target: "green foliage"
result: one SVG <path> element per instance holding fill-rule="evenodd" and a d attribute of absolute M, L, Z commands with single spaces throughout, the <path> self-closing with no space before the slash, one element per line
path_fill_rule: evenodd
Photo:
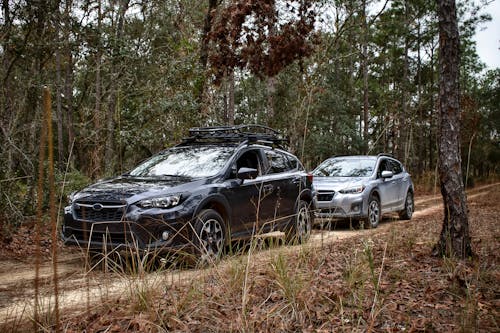
<path fill-rule="evenodd" d="M 71 171 L 67 176 L 63 195 L 94 179 L 127 171 L 137 163 L 155 152 L 178 142 L 192 126 L 227 124 L 231 97 L 234 93 L 234 123 L 262 123 L 282 130 L 290 139 L 290 149 L 299 156 L 309 170 L 330 155 L 390 152 L 401 158 L 415 176 L 434 171 L 437 157 L 437 57 L 438 51 L 435 4 L 428 1 L 390 1 L 382 10 L 370 1 L 313 1 L 315 8 L 295 8 L 299 12 L 307 14 L 307 24 L 316 21 L 315 31 L 304 30 L 305 39 L 294 29 L 292 36 L 308 42 L 306 50 L 296 50 L 301 56 L 287 59 L 282 49 L 285 62 L 270 66 L 273 62 L 265 57 L 270 38 L 264 25 L 257 30 L 266 38 L 258 64 L 251 65 L 253 72 L 243 63 L 225 64 L 234 69 L 234 81 L 226 76 L 218 87 L 202 64 L 203 32 L 208 6 L 208 1 L 169 0 L 165 1 L 102 1 L 100 17 L 97 4 L 88 1 L 54 2 L 33 5 L 29 2 L 9 3 L 3 10 L 0 74 L 4 83 L 0 92 L 0 165 L 1 195 L 0 208 L 5 219 L 15 224 L 34 213 L 37 166 L 41 126 L 41 87 L 47 84 L 51 88 L 54 129 L 61 129 L 55 137 L 59 184 L 68 163 Z M 468 149 L 471 145 L 469 174 L 475 179 L 497 175 L 500 158 L 499 137 L 499 69 L 486 72 L 477 55 L 473 38 L 476 31 L 489 17 L 478 1 L 461 1 L 459 9 L 462 54 L 463 124 L 475 124 L 462 129 L 462 161 L 469 161 Z M 276 13 L 281 20 L 276 26 L 280 38 L 293 27 L 290 7 L 281 6 Z M 229 2 L 218 2 L 212 13 L 213 22 L 232 32 L 223 13 Z M 257 10 L 269 11 L 254 0 L 255 9 L 240 9 L 252 18 Z M 217 46 L 211 40 L 209 53 L 217 57 Z M 247 36 L 251 29 L 239 25 L 240 36 Z M 362 123 L 365 104 L 368 108 L 368 124 Z M 235 45 L 247 45 L 249 41 L 231 41 Z M 309 15 L 314 11 L 319 14 L 314 19 Z M 222 34 L 219 39 L 234 37 Z M 272 85 L 266 76 L 272 76 Z"/>

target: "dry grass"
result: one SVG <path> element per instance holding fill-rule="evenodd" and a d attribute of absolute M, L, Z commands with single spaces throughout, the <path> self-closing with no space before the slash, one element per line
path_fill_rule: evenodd
<path fill-rule="evenodd" d="M 431 250 L 439 234 L 442 218 L 439 214 L 418 216 L 411 222 L 388 222 L 390 227 L 361 232 L 361 236 L 340 240 L 317 247 L 311 245 L 288 247 L 262 246 L 262 242 L 255 241 L 242 252 L 230 255 L 220 263 L 202 270 L 160 270 L 153 273 L 129 275 L 119 273 L 124 282 L 124 292 L 118 297 L 102 298 L 102 304 L 82 312 L 65 312 L 61 325 L 66 332 L 330 332 L 444 331 L 449 332 L 499 332 L 500 305 L 499 294 L 500 277 L 498 248 L 500 233 L 498 218 L 500 211 L 500 190 L 498 186 L 489 188 L 489 194 L 469 199 L 471 236 L 476 257 L 466 261 L 430 257 Z M 21 325 L 10 323 L 9 331 L 23 331 Z M 44 322 L 44 328 L 50 332 L 52 324 L 49 315 Z"/>

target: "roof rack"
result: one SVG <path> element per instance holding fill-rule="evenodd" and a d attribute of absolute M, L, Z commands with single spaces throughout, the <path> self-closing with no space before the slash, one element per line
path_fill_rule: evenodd
<path fill-rule="evenodd" d="M 278 131 L 266 126 L 252 124 L 250 125 L 224 126 L 204 127 L 197 127 L 189 129 L 189 137 L 183 139 L 182 144 L 196 142 L 200 143 L 229 142 L 242 142 L 247 141 L 250 143 L 274 144 L 280 146 L 289 143 L 287 139 L 282 137 Z"/>

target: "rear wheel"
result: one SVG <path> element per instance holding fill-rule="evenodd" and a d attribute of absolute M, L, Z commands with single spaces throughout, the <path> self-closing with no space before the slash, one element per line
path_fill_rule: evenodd
<path fill-rule="evenodd" d="M 399 214 L 400 219 L 405 220 L 410 220 L 412 217 L 414 210 L 414 206 L 413 193 L 409 190 L 406 196 L 404 210 L 400 211 Z"/>
<path fill-rule="evenodd" d="M 308 241 L 310 237 L 311 233 L 312 223 L 311 213 L 307 202 L 301 200 L 298 205 L 297 208 L 293 223 L 285 233 L 286 237 L 286 242 L 289 244 L 302 244 Z"/>
<path fill-rule="evenodd" d="M 195 249 L 196 260 L 199 265 L 206 265 L 212 263 L 219 259 L 222 255 L 226 239 L 225 235 L 224 222 L 223 218 L 214 210 L 208 209 L 200 212 L 197 217 L 194 226 L 195 232 L 193 242 Z"/>
<path fill-rule="evenodd" d="M 378 225 L 380 221 L 381 215 L 380 202 L 377 196 L 372 194 L 371 194 L 368 201 L 368 215 L 366 219 L 364 221 L 364 227 L 368 229 L 371 228 L 376 228 Z"/>

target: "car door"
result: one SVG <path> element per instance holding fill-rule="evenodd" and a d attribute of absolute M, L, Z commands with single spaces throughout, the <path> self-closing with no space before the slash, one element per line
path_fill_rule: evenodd
<path fill-rule="evenodd" d="M 300 186 L 300 176 L 295 167 L 295 170 L 289 158 L 283 151 L 269 149 L 265 149 L 265 154 L 267 162 L 266 178 L 266 182 L 269 189 L 269 201 L 267 199 L 263 218 L 267 221 L 266 230 L 273 230 L 281 224 L 285 224 L 294 213 L 295 203 L 299 194 Z"/>
<path fill-rule="evenodd" d="M 259 148 L 251 148 L 241 152 L 234 163 L 230 177 L 231 182 L 235 181 L 237 184 L 223 191 L 231 207 L 232 214 L 231 219 L 231 232 L 234 238 L 242 237 L 246 237 L 252 234 L 261 232 L 265 223 L 272 214 L 272 208 L 275 204 L 274 189 L 271 179 L 264 174 L 264 158 Z M 256 178 L 241 180 L 237 179 L 237 171 L 242 168 L 248 168 L 257 169 L 258 173 Z"/>
<path fill-rule="evenodd" d="M 394 178 L 394 176 L 390 178 L 382 178 L 382 171 L 392 171 L 392 165 L 388 158 L 382 158 L 379 163 L 377 171 L 377 177 L 379 181 L 379 185 L 378 186 L 380 194 L 380 200 L 381 208 L 383 212 L 391 211 L 395 205 L 396 199 L 398 195 L 397 181 Z"/>
<path fill-rule="evenodd" d="M 409 179 L 408 174 L 405 173 L 403 168 L 400 162 L 396 160 L 389 159 L 394 176 L 393 175 L 393 180 L 396 185 L 394 191 L 394 209 L 400 209 L 404 204 L 406 198 L 406 194 L 409 184 Z"/>

